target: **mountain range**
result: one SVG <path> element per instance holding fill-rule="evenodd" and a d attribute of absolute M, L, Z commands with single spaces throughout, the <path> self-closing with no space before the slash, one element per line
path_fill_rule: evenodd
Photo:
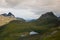
<path fill-rule="evenodd" d="M 7 21 L 8 20 L 9 22 L 7 24 L 5 24 L 0 27 L 0 40 L 60 40 L 60 18 L 55 15 L 55 16 L 53 12 L 47 12 L 48 13 L 42 14 L 38 19 L 35 20 L 31 20 L 31 21 L 27 22 L 24 19 L 16 18 L 14 15 L 9 12 L 9 15 L 8 14 L 4 14 L 1 17 L 3 16 L 3 19 Z M 29 35 L 29 34 L 31 31 L 34 31 L 38 33 L 37 35 Z M 7 17 L 6 19 L 4 19 L 4 17 Z M 10 19 L 12 18 L 13 20 Z M 9 20 L 7 18 L 9 18 Z M 2 20 L 2 21 L 4 21 Z M 10 20 L 10 21 L 9 20 Z M 0 22 L 1 23 L 1 22 Z M 3 22 L 4 23 L 4 22 Z M 6 22 L 5 23 L 6 23 Z M 21 35 L 22 35 L 22 36 Z"/>

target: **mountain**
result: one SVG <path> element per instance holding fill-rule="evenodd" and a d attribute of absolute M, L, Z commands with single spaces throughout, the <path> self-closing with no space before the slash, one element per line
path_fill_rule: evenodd
<path fill-rule="evenodd" d="M 7 14 L 5 13 L 0 15 L 0 26 L 4 25 L 8 23 L 13 20 L 16 20 L 15 16 L 11 13 L 10 12 Z"/>
<path fill-rule="evenodd" d="M 38 19 L 33 19 L 29 20 L 26 20 L 26 22 L 33 22 L 37 20 Z"/>
<path fill-rule="evenodd" d="M 51 12 L 47 12 L 47 13 L 41 15 L 40 18 L 37 19 L 37 24 L 40 25 L 46 25 L 49 24 L 47 25 L 53 24 L 50 26 L 55 26 L 58 22 L 58 17 L 53 14 L 55 13 Z"/>

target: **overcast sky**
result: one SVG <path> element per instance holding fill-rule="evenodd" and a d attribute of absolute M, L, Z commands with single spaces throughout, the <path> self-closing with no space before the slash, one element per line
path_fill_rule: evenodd
<path fill-rule="evenodd" d="M 60 0 L 0 0 L 0 14 L 4 13 L 11 12 L 17 17 L 20 17 L 26 19 L 35 19 L 39 17 L 40 17 L 40 15 L 49 11 L 53 11 L 58 17 L 60 14 Z"/>

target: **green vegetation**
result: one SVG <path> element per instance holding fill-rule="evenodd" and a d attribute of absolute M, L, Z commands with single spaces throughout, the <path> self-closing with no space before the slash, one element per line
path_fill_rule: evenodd
<path fill-rule="evenodd" d="M 33 23 L 26 22 L 28 23 L 24 22 L 22 22 L 18 20 L 14 20 L 16 21 L 13 21 L 8 24 L 4 26 L 2 26 L 6 28 L 2 29 L 4 31 L 1 31 L 0 36 L 2 40 L 6 40 L 4 39 L 9 40 L 7 39 L 12 40 L 18 40 L 19 37 L 20 39 L 20 35 L 23 34 L 25 33 L 23 32 L 27 33 L 28 32 L 29 33 L 31 31 L 35 31 L 43 33 L 41 32 L 46 30 L 46 28 L 45 27 L 35 26 L 35 24 Z"/>

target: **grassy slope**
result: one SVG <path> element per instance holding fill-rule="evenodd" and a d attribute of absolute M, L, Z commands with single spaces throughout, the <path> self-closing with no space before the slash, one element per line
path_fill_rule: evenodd
<path fill-rule="evenodd" d="M 8 23 L 13 20 L 15 20 L 17 19 L 12 17 L 8 17 L 2 16 L 0 14 L 0 26 L 4 25 Z"/>
<path fill-rule="evenodd" d="M 2 26 L 6 28 L 2 29 L 4 31 L 1 31 L 0 35 L 0 39 L 3 40 L 18 40 L 19 39 L 21 34 L 26 34 L 27 36 L 29 32 L 33 30 L 36 31 L 40 32 L 42 29 L 42 31 L 46 29 L 46 28 L 38 26 L 37 26 L 33 23 L 28 23 L 30 22 L 25 23 L 27 22 L 15 21 L 13 21 L 8 24 L 4 26 Z"/>
<path fill-rule="evenodd" d="M 4 26 L 3 27 L 2 32 L 0 29 L 0 40 L 54 40 L 52 39 L 57 40 L 59 40 L 60 38 L 59 39 L 60 35 L 60 29 L 57 27 L 53 28 L 55 27 L 51 28 L 47 28 L 42 26 L 43 27 L 39 26 L 36 26 L 35 23 L 31 23 L 27 22 L 27 23 L 19 21 L 13 21 L 8 24 Z M 32 36 L 29 36 L 28 33 L 33 30 L 39 32 L 40 32 L 40 34 Z M 58 32 L 53 35 L 50 34 L 53 32 L 57 30 Z M 26 34 L 27 36 L 23 38 L 24 37 L 19 36 L 22 34 Z M 42 33 L 43 33 L 43 34 L 42 35 Z M 47 36 L 48 36 L 48 37 L 47 38 Z"/>
<path fill-rule="evenodd" d="M 43 36 L 42 40 L 60 40 L 60 26 L 58 27 L 49 29 Z"/>
<path fill-rule="evenodd" d="M 54 38 L 53 37 L 57 38 L 55 39 L 57 40 L 59 38 L 60 40 L 59 36 L 60 38 L 60 33 L 59 35 L 60 31 L 59 33 L 60 29 L 59 31 L 57 26 L 57 28 L 53 27 L 54 28 L 47 27 L 43 27 L 46 25 L 42 26 L 36 26 L 36 24 L 31 22 L 26 22 L 28 23 L 24 22 L 23 22 L 16 20 L 14 21 L 13 21 L 8 24 L 4 26 L 3 25 L 3 30 L 1 27 L 2 31 L 0 29 L 0 40 L 50 40 L 48 39 L 53 40 Z M 28 36 L 30 35 L 28 33 L 33 30 L 39 32 L 40 34 L 32 36 Z M 54 35 L 49 36 L 50 34 L 51 33 L 54 31 L 57 30 L 58 31 L 55 35 L 54 37 Z M 20 36 L 22 34 L 26 34 L 27 36 L 23 38 Z M 48 35 L 49 37 L 47 37 L 47 33 Z M 50 23 L 49 25 L 51 25 Z"/>
<path fill-rule="evenodd" d="M 33 36 L 28 36 L 30 37 L 21 38 L 24 40 L 60 40 L 60 25 L 59 27 L 51 28 L 46 31 L 46 32 L 41 35 L 41 34 Z M 20 40 L 21 40 L 21 39 L 20 38 Z"/>

